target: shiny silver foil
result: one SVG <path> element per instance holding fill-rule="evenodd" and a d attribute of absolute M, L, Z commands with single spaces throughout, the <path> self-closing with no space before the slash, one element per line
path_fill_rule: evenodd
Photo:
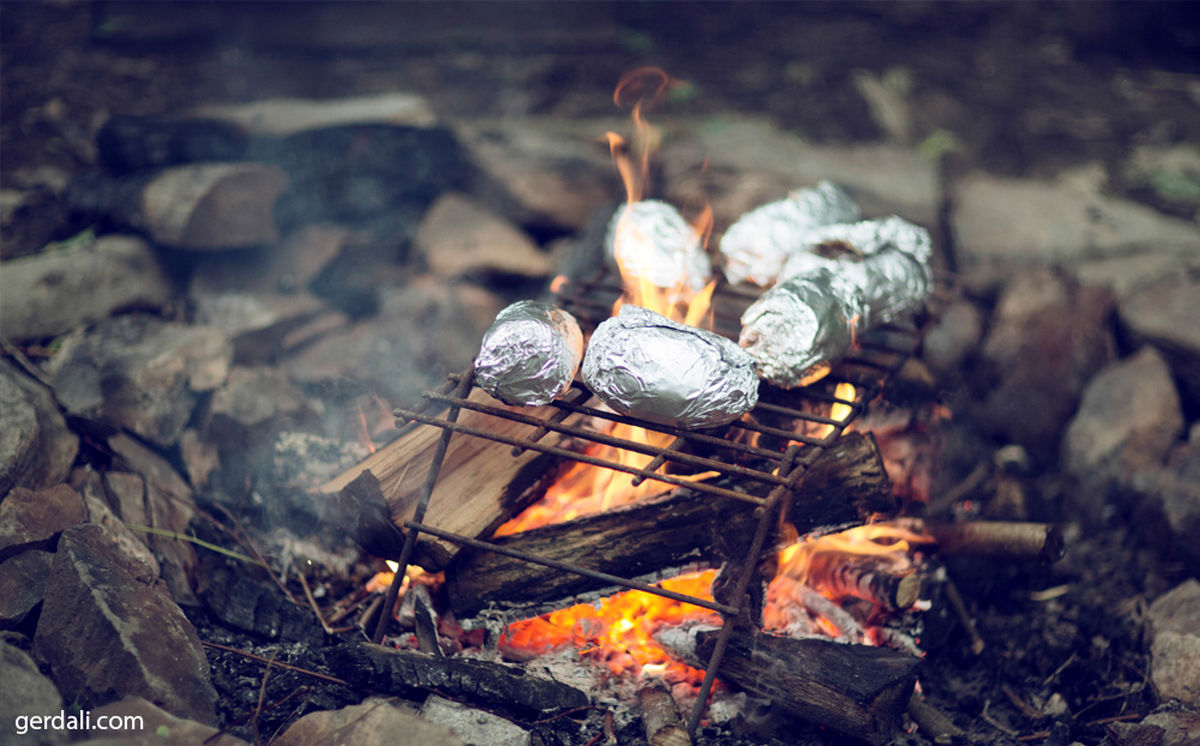
<path fill-rule="evenodd" d="M 865 299 L 867 310 L 865 323 L 867 327 L 892 321 L 921 307 L 934 285 L 929 261 L 932 251 L 928 230 L 893 216 L 885 219 L 827 226 L 810 232 L 808 245 L 789 259 L 780 273 L 782 279 L 811 274 L 823 267 L 857 285 Z"/>
<path fill-rule="evenodd" d="M 508 404 L 530 406 L 545 405 L 562 395 L 569 387 L 579 367 L 583 353 L 583 337 L 576 319 L 566 311 L 546 303 L 527 300 L 514 303 L 502 310 L 484 336 L 481 349 L 475 361 L 475 381 L 486 392 Z"/>
<path fill-rule="evenodd" d="M 757 403 L 759 383 L 752 358 L 732 341 L 714 333 L 677 323 L 642 307 L 627 304 L 622 306 L 618 315 L 602 322 L 592 335 L 583 364 L 583 379 L 594 394 L 615 411 L 657 422 L 688 428 L 710 428 L 734 421 Z"/>
<path fill-rule="evenodd" d="M 724 273 L 731 285 L 746 281 L 764 288 L 773 285 L 788 258 L 808 245 L 807 235 L 810 231 L 827 225 L 859 220 L 859 209 L 842 189 L 827 181 L 821 181 L 817 187 L 794 191 L 786 199 L 761 206 L 743 215 L 728 228 L 720 241 L 719 250 L 724 259 Z"/>
<path fill-rule="evenodd" d="M 672 205 L 656 200 L 643 200 L 632 203 L 625 203 L 617 210 L 610 222 L 605 241 L 607 255 L 617 262 L 629 278 L 646 280 L 659 288 L 676 288 L 693 292 L 701 289 L 711 280 L 712 270 L 711 260 L 701 245 L 700 237 L 686 220 Z"/>
<path fill-rule="evenodd" d="M 857 283 L 823 266 L 814 271 L 787 279 L 767 291 L 744 312 L 741 318 L 742 328 L 739 343 L 754 358 L 759 375 L 769 382 L 784 388 L 806 385 L 822 378 L 831 370 L 833 362 L 845 354 L 865 322 L 867 310 L 862 291 Z"/>

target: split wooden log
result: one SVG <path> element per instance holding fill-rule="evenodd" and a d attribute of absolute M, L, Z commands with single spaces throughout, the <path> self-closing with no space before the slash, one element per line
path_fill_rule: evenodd
<path fill-rule="evenodd" d="M 475 538 L 489 533 L 541 494 L 558 473 L 559 458 L 530 450 L 514 457 L 507 445 L 458 433 L 451 438 L 424 521 L 427 525 Z M 443 430 L 439 427 L 418 426 L 329 482 L 317 488 L 317 492 L 336 497 L 331 514 L 371 553 L 383 558 L 398 559 L 404 541 L 403 521 L 412 519 L 424 480 Z M 429 571 L 440 571 L 460 552 L 460 546 L 422 533 L 418 540 L 414 562 Z M 483 428 L 506 437 L 527 438 L 537 430 L 532 426 L 464 409 L 458 421 L 461 426 Z M 558 410 L 550 406 L 536 409 L 510 408 L 531 416 L 548 417 Z M 470 401 L 505 406 L 477 388 L 469 396 Z M 540 442 L 550 446 L 562 445 L 567 437 L 551 431 Z"/>
<path fill-rule="evenodd" d="M 563 561 L 626 578 L 647 578 L 666 570 L 697 563 L 714 565 L 742 555 L 757 522 L 751 505 L 685 489 L 658 498 L 602 513 L 494 539 L 499 546 L 544 558 Z M 788 504 L 787 520 L 800 534 L 822 527 L 863 522 L 870 514 L 892 514 L 897 508 L 875 439 L 868 434 L 852 433 L 838 441 L 813 465 Z M 531 616 L 582 594 L 614 590 L 601 580 L 575 575 L 492 552 L 469 550 L 447 569 L 447 590 L 451 606 L 460 619 L 470 618 L 489 607 Z"/>
<path fill-rule="evenodd" d="M 692 742 L 681 718 L 674 698 L 661 682 L 654 682 L 642 688 L 637 695 L 640 707 L 644 733 L 649 746 L 691 746 Z"/>
<path fill-rule="evenodd" d="M 528 673 L 523 668 L 477 659 L 438 657 L 415 651 L 389 649 L 378 645 L 347 643 L 333 648 L 326 654 L 327 664 L 332 672 L 356 687 L 381 693 L 408 697 L 433 691 L 456 700 L 463 700 L 482 707 L 501 709 L 522 716 L 536 715 L 588 705 L 588 695 L 575 687 Z"/>
<path fill-rule="evenodd" d="M 194 164 L 169 168 L 153 174 L 122 177 L 95 174 L 79 178 L 68 192 L 68 203 L 78 212 L 107 219 L 144 231 L 156 244 L 190 250 L 216 250 L 260 245 L 276 241 L 279 235 L 274 212 L 276 200 L 288 184 L 288 176 L 277 167 L 258 163 L 228 162 Z"/>
<path fill-rule="evenodd" d="M 762 697 L 800 717 L 878 746 L 889 741 L 897 731 L 913 692 L 920 659 L 884 648 L 846 644 L 820 639 L 792 639 L 740 628 L 733 633 L 717 673 L 718 677 L 757 696 Z M 658 639 L 694 665 L 706 666 L 716 643 L 718 630 L 673 630 L 659 635 Z"/>

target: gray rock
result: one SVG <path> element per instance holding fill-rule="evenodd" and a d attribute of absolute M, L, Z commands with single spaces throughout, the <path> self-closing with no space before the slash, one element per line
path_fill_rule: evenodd
<path fill-rule="evenodd" d="M 1086 486 L 1110 489 L 1129 485 L 1133 474 L 1160 466 L 1182 432 L 1184 426 L 1179 399 L 1166 362 L 1155 349 L 1147 347 L 1099 372 L 1085 390 L 1077 413 L 1068 426 L 1063 439 L 1062 457 L 1065 470 Z"/>
<path fill-rule="evenodd" d="M 0 505 L 0 560 L 29 548 L 51 549 L 54 542 L 63 531 L 86 520 L 87 516 L 81 496 L 67 484 L 60 484 L 53 487 L 35 491 L 24 488 L 14 488 Z"/>
<path fill-rule="evenodd" d="M 1184 394 L 1192 404 L 1200 403 L 1200 324 L 1196 323 L 1200 316 L 1200 275 L 1182 273 L 1168 281 L 1147 287 L 1131 294 L 1122 300 L 1119 306 L 1120 319 L 1135 341 L 1153 345 L 1161 350 L 1181 382 Z"/>
<path fill-rule="evenodd" d="M 20 372 L 6 361 L 0 360 L 0 500 L 15 486 L 37 489 L 63 482 L 78 452 L 79 444 L 78 437 L 68 429 L 65 421 L 49 391 Z"/>
<path fill-rule="evenodd" d="M 766 119 L 747 116 L 700 123 L 675 134 L 663 145 L 661 160 L 668 184 L 666 197 L 675 204 L 703 204 L 695 199 L 707 192 L 719 225 L 730 223 L 743 212 L 762 203 L 783 198 L 788 191 L 828 180 L 847 188 L 866 216 L 881 216 L 894 213 L 922 225 L 935 225 L 941 197 L 935 164 L 917 155 L 912 149 L 893 145 L 820 146 L 807 142 Z M 703 181 L 695 177 L 700 164 L 708 162 Z"/>
<path fill-rule="evenodd" d="M 490 273 L 536 277 L 548 276 L 553 270 L 549 255 L 541 251 L 528 236 L 506 220 L 464 195 L 451 192 L 443 195 L 431 206 L 421 222 L 413 244 L 436 276 L 444 278 Z"/>
<path fill-rule="evenodd" d="M 223 449 L 247 447 L 252 433 L 271 423 L 283 424 L 286 419 L 299 415 L 307 409 L 307 400 L 302 391 L 280 370 L 266 367 L 250 367 L 234 366 L 223 386 L 214 393 L 210 410 L 209 433 L 212 440 L 220 444 Z"/>
<path fill-rule="evenodd" d="M 442 746 L 466 746 L 446 725 L 428 722 L 394 700 L 379 698 L 371 698 L 358 705 L 349 706 L 335 711 L 322 711 L 310 713 L 294 723 L 281 735 L 272 742 L 274 746 L 318 746 L 331 743 L 401 746 L 426 746 L 433 743 Z"/>
<path fill-rule="evenodd" d="M 981 354 L 995 383 L 984 399 L 978 414 L 983 425 L 1008 441 L 1025 446 L 1038 462 L 1054 462 L 1063 426 L 1075 411 L 1080 395 L 1095 372 L 1114 357 L 1115 344 L 1109 322 L 1113 305 L 1111 296 L 1103 289 L 1079 287 L 1051 270 L 1038 270 L 1015 276 L 1000 297 Z"/>
<path fill-rule="evenodd" d="M 233 356 L 229 341 L 215 328 L 164 321 L 147 315 L 135 314 L 112 318 L 65 342 L 54 364 L 55 393 L 66 408 L 76 414 L 101 419 L 126 428 L 161 447 L 175 443 L 193 411 L 199 393 L 211 390 L 223 383 Z"/>
<path fill-rule="evenodd" d="M 226 733 L 218 734 L 217 728 L 194 721 L 177 717 L 156 706 L 141 697 L 134 696 L 91 710 L 93 721 L 99 716 L 119 717 L 139 717 L 143 726 L 139 731 L 124 731 L 79 742 L 79 746 L 160 746 L 165 743 L 175 743 L 204 744 L 208 746 L 244 746 L 245 742 Z"/>
<path fill-rule="evenodd" d="M 111 498 L 103 475 L 84 466 L 79 475 L 80 492 L 83 498 L 88 522 L 102 527 L 107 531 L 108 535 L 119 547 L 122 553 L 143 565 L 147 576 L 158 577 L 160 573 L 159 563 L 154 554 L 138 535 L 134 534 L 116 514 L 108 502 Z"/>
<path fill-rule="evenodd" d="M 18 341 L 57 336 L 81 325 L 103 320 L 116 311 L 133 308 L 160 309 L 166 306 L 176 292 L 151 248 L 140 238 L 129 236 L 106 236 L 87 243 L 47 251 L 0 264 L 0 297 L 3 311 L 0 315 L 0 335 Z"/>
<path fill-rule="evenodd" d="M 1200 428 L 1193 427 L 1188 443 L 1175 447 L 1164 467 L 1136 476 L 1135 486 L 1145 499 L 1145 506 L 1156 521 L 1138 521 L 1145 529 L 1167 529 L 1168 535 L 1150 535 L 1150 540 L 1157 546 L 1169 545 L 1173 553 L 1189 564 L 1193 572 L 1200 573 L 1200 542 L 1195 541 L 1200 532 Z"/>
<path fill-rule="evenodd" d="M 125 553 L 102 526 L 89 524 L 64 531 L 47 583 L 47 591 L 35 638 L 36 649 L 50 664 L 53 677 L 66 698 L 79 701 L 84 707 L 96 707 L 132 695 L 145 697 L 171 713 L 208 724 L 214 724 L 216 695 L 209 681 L 208 663 L 194 628 L 171 599 L 164 585 L 148 574 L 146 566 Z M 86 651 L 80 649 L 80 640 L 87 640 Z"/>
<path fill-rule="evenodd" d="M 1161 697 L 1177 699 L 1192 707 L 1200 706 L 1200 582 L 1193 578 L 1183 582 L 1151 604 L 1148 613 L 1151 641 L 1151 678 Z"/>
<path fill-rule="evenodd" d="M 1127 253 L 1112 257 L 1083 261 L 1069 268 L 1070 273 L 1082 284 L 1109 287 L 1120 304 L 1135 294 L 1159 284 L 1172 282 L 1186 276 L 1196 276 L 1200 271 L 1200 252 L 1147 251 Z"/>
<path fill-rule="evenodd" d="M 1052 182 L 1004 178 L 976 172 L 958 181 L 954 196 L 953 227 L 960 264 L 964 270 L 1002 270 L 1040 265 L 1063 265 L 1140 250 L 1193 252 L 1200 248 L 1200 227 L 1193 222 L 1169 217 L 1142 205 L 1102 193 L 1104 174 L 1101 167 L 1092 167 L 1064 175 Z"/>
<path fill-rule="evenodd" d="M 104 475 L 111 495 L 123 498 L 117 507 L 120 517 L 125 524 L 147 527 L 186 535 L 196 510 L 192 491 L 188 484 L 162 456 L 127 435 L 118 434 L 108 439 L 108 446 L 118 458 L 115 467 L 127 468 L 129 472 L 110 472 Z M 193 544 L 170 537 L 146 532 L 136 532 L 140 539 L 154 553 L 160 572 L 176 602 L 183 605 L 199 605 L 192 590 L 192 579 L 196 562 L 196 551 Z"/>
<path fill-rule="evenodd" d="M 924 337 L 921 357 L 935 370 L 944 373 L 958 370 L 963 361 L 976 350 L 982 337 L 984 321 L 983 314 L 975 304 L 966 300 L 960 300 L 952 303 L 942 312 Z"/>
<path fill-rule="evenodd" d="M 501 205 L 505 213 L 521 224 L 539 224 L 574 230 L 582 228 L 596 209 L 614 198 L 615 174 L 610 154 L 595 141 L 606 131 L 597 122 L 556 117 L 526 117 L 463 123 L 455 128 L 460 141 L 489 183 L 480 190 L 485 201 Z"/>
<path fill-rule="evenodd" d="M 325 99 L 276 98 L 237 104 L 217 104 L 198 107 L 188 113 L 192 116 L 204 119 L 215 119 L 235 124 L 249 134 L 262 135 L 288 135 L 303 131 L 347 124 L 379 123 L 430 126 L 436 123 L 436 117 L 428 103 L 417 94 L 405 92 L 389 92 L 353 97 Z"/>
<path fill-rule="evenodd" d="M 430 695 L 424 703 L 420 711 L 421 717 L 428 721 L 445 725 L 468 746 L 529 746 L 532 741 L 530 732 L 503 718 L 436 695 Z"/>
<path fill-rule="evenodd" d="M 48 733 L 30 733 L 23 737 L 16 736 L 14 727 L 17 716 L 40 714 L 57 714 L 63 707 L 63 700 L 53 683 L 41 673 L 36 663 L 28 654 L 4 640 L 0 640 L 0 681 L 4 682 L 0 689 L 0 717 L 7 744 L 9 736 L 13 738 L 12 743 L 35 743 L 61 740 Z"/>
<path fill-rule="evenodd" d="M 46 580 L 53 556 L 50 552 L 31 549 L 0 563 L 0 629 L 16 629 L 24 623 L 33 609 L 42 601 Z"/>
<path fill-rule="evenodd" d="M 1168 703 L 1136 723 L 1115 722 L 1109 725 L 1108 729 L 1114 740 L 1114 746 L 1194 746 L 1200 742 L 1200 713 L 1182 707 L 1176 703 Z"/>
<path fill-rule="evenodd" d="M 196 322 L 219 329 L 228 337 L 233 347 L 235 361 L 246 364 L 263 363 L 277 356 L 287 346 L 287 338 L 293 332 L 328 310 L 325 302 L 307 292 L 290 293 L 241 291 L 230 291 L 199 296 L 196 303 Z"/>

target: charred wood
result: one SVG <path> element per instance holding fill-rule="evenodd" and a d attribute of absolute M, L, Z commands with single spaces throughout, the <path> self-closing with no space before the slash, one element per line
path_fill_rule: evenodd
<path fill-rule="evenodd" d="M 477 659 L 437 657 L 421 652 L 391 649 L 376 645 L 346 643 L 327 652 L 327 663 L 332 672 L 354 686 L 382 693 L 414 698 L 433 691 L 447 697 L 488 708 L 497 708 L 522 716 L 531 716 L 588 705 L 588 697 L 584 692 L 565 684 L 531 675 L 521 668 Z"/>
<path fill-rule="evenodd" d="M 900 574 L 891 569 L 889 560 L 869 555 L 855 555 L 838 552 L 816 553 L 810 560 L 808 582 L 823 588 L 834 598 L 852 597 L 870 601 L 889 610 L 902 610 L 908 608 L 916 601 L 920 591 L 920 580 L 913 569 Z"/>
<path fill-rule="evenodd" d="M 822 639 L 792 639 L 754 631 L 736 630 L 732 637 L 717 674 L 722 679 L 753 694 L 764 698 L 800 717 L 877 745 L 886 743 L 896 732 L 913 692 L 920 660 L 909 655 L 877 647 L 844 644 Z M 677 651 L 696 665 L 705 666 L 716 644 L 717 632 L 702 630 L 696 633 L 694 649 L 688 650 L 684 642 Z"/>
<path fill-rule="evenodd" d="M 681 488 L 672 494 L 607 512 L 495 539 L 498 545 L 535 556 L 565 561 L 626 578 L 637 578 L 698 562 L 713 565 L 732 558 L 740 559 L 756 524 L 753 507 Z M 873 437 L 855 432 L 837 442 L 813 465 L 789 502 L 788 522 L 800 533 L 820 527 L 862 522 L 868 515 L 895 511 L 889 482 Z M 501 554 L 472 550 L 463 554 L 447 571 L 447 586 L 452 608 L 460 618 L 468 618 L 491 605 L 508 610 L 532 611 L 580 594 L 610 589 L 598 580 L 565 573 Z M 740 605 L 740 600 L 729 599 L 730 605 Z"/>
<path fill-rule="evenodd" d="M 954 524 L 927 525 L 926 529 L 934 537 L 939 553 L 948 556 L 971 556 L 1021 560 L 1035 559 L 1047 564 L 1055 562 L 1063 556 L 1065 549 L 1064 537 L 1060 529 L 1054 525 L 1038 523 L 991 521 L 974 521 Z"/>
<path fill-rule="evenodd" d="M 459 434 L 451 438 L 424 521 L 428 525 L 470 537 L 487 534 L 537 497 L 558 474 L 558 458 L 530 450 L 513 457 L 508 447 L 486 440 Z M 378 557 L 398 559 L 403 546 L 404 528 L 396 528 L 411 518 L 443 430 L 435 427 L 416 427 L 346 472 L 318 488 L 317 492 L 337 496 L 334 509 L 338 520 L 360 544 Z M 429 571 L 441 571 L 460 550 L 459 545 L 423 534 L 419 535 L 414 562 Z M 485 428 L 506 436 L 525 438 L 535 431 L 534 427 L 464 409 L 459 416 L 459 424 Z M 469 397 L 472 401 L 500 404 L 477 388 Z M 541 441 L 548 445 L 561 445 L 566 436 L 551 432 Z M 530 413 L 550 416 L 553 408 L 540 408 Z"/>

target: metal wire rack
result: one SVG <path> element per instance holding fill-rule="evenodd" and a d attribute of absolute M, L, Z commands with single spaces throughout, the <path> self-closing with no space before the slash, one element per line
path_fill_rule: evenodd
<path fill-rule="evenodd" d="M 394 411 L 398 420 L 439 427 L 443 431 L 411 520 L 405 520 L 406 540 L 384 608 L 393 608 L 401 579 L 412 559 L 418 535 L 422 533 L 467 547 L 494 552 L 616 586 L 642 591 L 718 612 L 725 618 L 688 723 L 688 733 L 695 734 L 734 625 L 729 621 L 747 610 L 749 583 L 782 501 L 799 486 L 808 468 L 852 424 L 920 345 L 920 330 L 915 326 L 875 329 L 858 342 L 853 354 L 841 361 L 827 377 L 810 386 L 789 390 L 762 385 L 759 403 L 748 415 L 722 428 L 703 431 L 686 430 L 615 413 L 591 405 L 591 394 L 583 384 L 575 381 L 567 395 L 552 404 L 556 411 L 542 418 L 469 399 L 474 380 L 470 370 L 452 376 L 440 389 L 425 393 L 419 407 Z M 756 531 L 734 574 L 733 597 L 736 605 L 702 599 L 571 563 L 544 558 L 422 523 L 449 443 L 454 435 L 491 440 L 511 447 L 514 455 L 528 449 L 632 475 L 633 484 L 652 479 L 668 488 L 682 486 L 718 498 L 739 501 L 755 511 Z M 603 268 L 585 280 L 571 283 L 557 293 L 556 302 L 574 314 L 586 328 L 608 317 L 620 292 L 619 281 Z M 713 330 L 736 339 L 740 314 L 759 294 L 752 289 L 723 285 L 713 294 Z M 581 443 L 607 445 L 652 457 L 641 469 L 595 453 L 593 448 L 565 448 L 540 442 L 549 432 L 564 434 Z M 483 427 L 467 427 L 456 422 L 463 408 L 535 427 L 529 437 L 511 437 Z M 613 434 L 618 423 L 661 434 L 668 445 L 659 447 Z M 730 478 L 736 489 L 690 479 L 662 468 L 671 463 L 676 471 L 711 471 Z M 854 384 L 853 399 L 837 395 L 838 383 Z M 381 640 L 389 614 L 381 614 L 373 640 Z M 834 403 L 847 408 L 843 417 L 828 416 Z"/>

